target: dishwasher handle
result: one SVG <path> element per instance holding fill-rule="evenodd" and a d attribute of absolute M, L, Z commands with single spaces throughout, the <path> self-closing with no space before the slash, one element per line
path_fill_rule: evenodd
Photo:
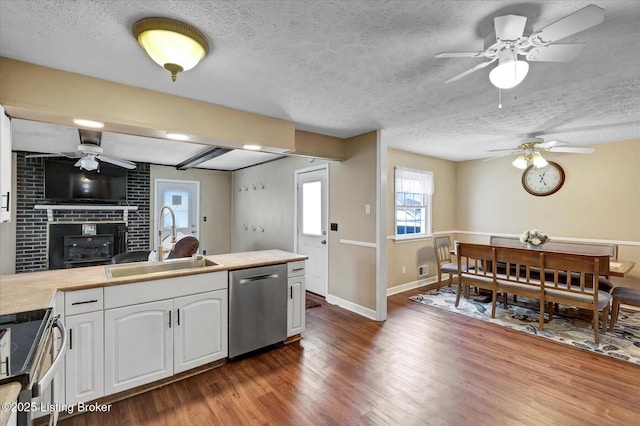
<path fill-rule="evenodd" d="M 32 396 L 35 397 L 39 396 L 45 388 L 49 385 L 60 366 L 64 361 L 64 357 L 67 346 L 67 335 L 66 330 L 61 320 L 59 315 L 54 318 L 52 326 L 56 328 L 60 331 L 62 342 L 59 350 L 49 369 L 38 382 L 33 385 L 32 392 Z"/>
<path fill-rule="evenodd" d="M 240 279 L 239 283 L 242 284 L 250 282 L 259 281 L 267 279 L 275 279 L 279 278 L 279 274 L 273 273 L 275 274 L 269 274 L 261 275 Z"/>

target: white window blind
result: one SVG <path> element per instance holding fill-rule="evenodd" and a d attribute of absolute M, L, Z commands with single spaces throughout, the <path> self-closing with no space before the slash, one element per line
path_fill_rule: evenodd
<path fill-rule="evenodd" d="M 431 199 L 434 189 L 433 173 L 428 171 L 424 171 L 400 167 L 395 167 L 395 196 L 396 206 L 395 215 L 396 235 L 414 236 L 423 236 L 430 235 L 431 225 L 430 221 L 431 215 Z"/>

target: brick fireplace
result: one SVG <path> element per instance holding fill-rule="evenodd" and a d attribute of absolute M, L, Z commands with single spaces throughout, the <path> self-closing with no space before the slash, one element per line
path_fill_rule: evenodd
<path fill-rule="evenodd" d="M 74 222 L 68 223 L 52 222 L 48 223 L 47 252 L 47 269 L 62 269 L 109 264 L 113 255 L 127 251 L 127 226 L 125 221 L 119 222 Z"/>
<path fill-rule="evenodd" d="M 102 249 L 89 247 L 95 240 L 83 242 L 81 238 L 93 237 L 82 233 L 82 224 L 97 224 L 96 235 L 103 235 L 104 230 L 102 225 L 119 223 L 126 225 L 126 237 L 123 244 L 126 250 L 149 250 L 150 186 L 150 165 L 146 163 L 137 163 L 137 169 L 128 171 L 127 180 L 127 202 L 121 205 L 135 206 L 138 210 L 130 211 L 126 220 L 122 210 L 94 210 L 96 205 L 92 204 L 84 210 L 80 205 L 77 209 L 56 211 L 51 221 L 46 210 L 38 210 L 34 206 L 44 204 L 44 158 L 26 158 L 27 152 L 17 152 L 16 231 L 16 273 L 39 271 L 48 269 L 50 255 L 47 240 L 52 225 L 74 224 L 80 228 L 70 231 L 69 236 L 80 237 L 71 248 L 72 256 L 85 257 L 90 250 L 96 254 Z M 118 239 L 116 231 L 111 230 L 114 239 L 111 248 L 115 252 L 122 243 L 122 238 Z M 60 258 L 64 257 L 64 251 Z"/>

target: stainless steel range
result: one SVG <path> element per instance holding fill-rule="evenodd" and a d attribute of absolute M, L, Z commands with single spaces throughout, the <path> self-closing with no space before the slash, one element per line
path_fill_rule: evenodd
<path fill-rule="evenodd" d="M 41 395 L 50 385 L 57 370 L 62 364 L 66 347 L 66 333 L 60 319 L 52 315 L 52 309 L 48 308 L 0 316 L 0 329 L 5 330 L 2 334 L 3 360 L 0 369 L 0 385 L 12 382 L 19 382 L 22 386 L 17 405 L 18 411 L 17 415 L 18 425 L 30 425 L 32 421 L 32 413 L 27 409 L 22 409 L 35 398 Z M 54 327 L 60 331 L 62 343 L 57 354 L 53 355 Z"/>

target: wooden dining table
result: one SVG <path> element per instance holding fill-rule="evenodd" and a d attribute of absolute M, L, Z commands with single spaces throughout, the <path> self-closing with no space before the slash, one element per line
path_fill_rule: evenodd
<path fill-rule="evenodd" d="M 611 259 L 609 265 L 609 276 L 618 277 L 625 277 L 635 266 L 635 262 L 630 260 Z M 451 250 L 451 254 L 454 258 L 456 255 L 455 250 Z"/>
<path fill-rule="evenodd" d="M 610 276 L 623 277 L 633 269 L 635 265 L 635 261 L 627 260 L 612 259 L 609 264 L 609 268 Z"/>

